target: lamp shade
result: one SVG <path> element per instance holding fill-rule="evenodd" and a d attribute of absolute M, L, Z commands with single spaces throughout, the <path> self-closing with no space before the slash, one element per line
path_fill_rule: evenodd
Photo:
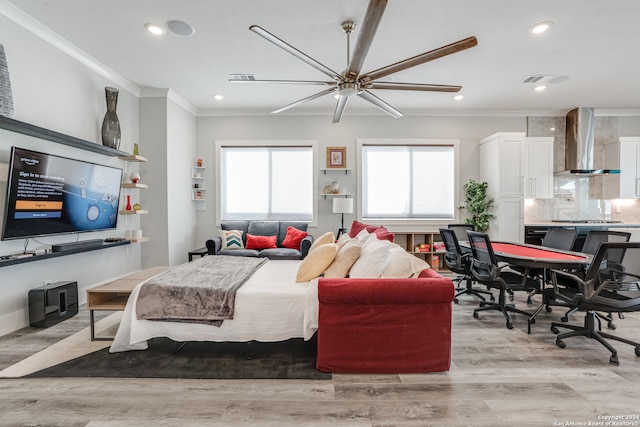
<path fill-rule="evenodd" d="M 333 198 L 333 206 L 332 213 L 353 213 L 353 198 Z"/>

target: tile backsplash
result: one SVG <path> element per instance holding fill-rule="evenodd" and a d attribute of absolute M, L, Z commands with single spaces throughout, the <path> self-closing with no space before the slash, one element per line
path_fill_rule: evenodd
<path fill-rule="evenodd" d="M 525 223 L 555 220 L 575 220 L 582 219 L 615 220 L 640 223 L 640 203 L 637 199 L 623 200 L 612 200 L 603 198 L 603 176 L 581 177 L 564 175 L 554 177 L 554 199 L 531 199 L 525 201 Z M 528 117 L 527 122 L 527 136 L 537 136 L 554 137 L 554 171 L 564 171 L 565 117 Z M 604 143 L 615 140 L 618 136 L 618 124 L 617 117 L 597 117 L 595 119 L 595 128 L 594 132 L 595 140 L 594 167 L 603 167 L 603 151 Z"/>

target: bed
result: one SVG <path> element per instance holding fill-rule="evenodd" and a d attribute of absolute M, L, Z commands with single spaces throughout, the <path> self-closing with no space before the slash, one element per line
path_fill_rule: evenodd
<path fill-rule="evenodd" d="M 132 292 L 126 305 L 120 325 L 110 349 L 111 353 L 147 349 L 147 340 L 158 337 L 167 337 L 177 342 L 203 341 L 224 342 L 247 342 L 252 341 L 273 342 L 296 338 L 311 339 L 317 329 L 318 300 L 317 295 L 317 279 L 306 282 L 295 282 L 296 273 L 302 260 L 279 260 L 265 262 L 237 291 L 235 299 L 235 311 L 233 319 L 223 321 L 221 326 L 170 321 L 162 321 L 138 319 L 135 309 L 142 284 L 138 285 Z M 194 267 L 198 267 L 199 263 L 206 263 L 210 256 L 201 258 L 190 263 Z"/>

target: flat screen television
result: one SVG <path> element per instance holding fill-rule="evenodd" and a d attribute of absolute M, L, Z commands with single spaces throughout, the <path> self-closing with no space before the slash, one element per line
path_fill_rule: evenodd
<path fill-rule="evenodd" d="M 9 170 L 2 236 L 2 240 L 16 239 L 49 235 L 115 229 L 117 225 L 122 169 L 20 148 L 12 146 Z"/>

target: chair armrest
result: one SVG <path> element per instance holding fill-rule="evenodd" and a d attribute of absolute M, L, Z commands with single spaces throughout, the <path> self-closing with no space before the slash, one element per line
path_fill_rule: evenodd
<path fill-rule="evenodd" d="M 301 259 L 304 259 L 308 254 L 310 248 L 314 240 L 314 238 L 312 235 L 308 235 L 301 241 L 300 245 Z"/>
<path fill-rule="evenodd" d="M 208 255 L 216 255 L 220 252 L 221 246 L 221 238 L 219 237 L 215 237 L 212 239 L 210 239 L 206 241 L 206 246 L 208 250 Z"/>

